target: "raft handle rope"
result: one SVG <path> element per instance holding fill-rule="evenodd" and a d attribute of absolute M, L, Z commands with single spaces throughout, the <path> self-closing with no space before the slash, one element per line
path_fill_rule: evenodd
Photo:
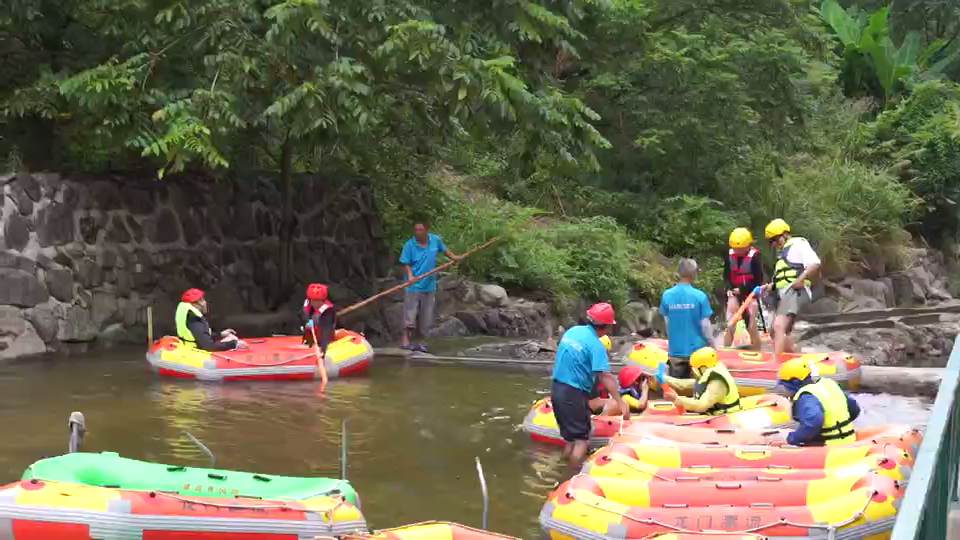
<path fill-rule="evenodd" d="M 483 500 L 483 504 L 482 525 L 483 529 L 487 529 L 488 525 L 489 498 L 488 493 L 487 486 L 481 463 L 479 457 L 475 457 L 476 466 L 479 478 Z"/>
<path fill-rule="evenodd" d="M 290 505 L 296 501 L 285 502 L 281 500 L 277 503 L 271 504 L 247 504 L 214 502 L 210 500 L 200 500 L 182 496 L 178 494 L 164 491 L 152 491 L 150 496 L 162 496 L 170 498 L 186 503 L 198 505 L 229 509 L 271 509 L 290 510 L 306 512 L 314 512 L 320 514 L 328 521 L 332 518 L 332 513 L 337 509 L 344 504 L 345 500 L 341 497 L 330 497 L 336 501 L 331 508 L 323 510 L 314 510 Z"/>
<path fill-rule="evenodd" d="M 674 482 L 699 482 L 704 481 L 703 477 L 695 476 L 678 476 L 672 479 L 656 473 L 652 473 L 635 465 L 638 460 L 633 460 L 621 454 L 615 453 L 611 453 L 606 456 L 611 461 L 616 461 L 628 468 L 651 476 L 663 481 Z M 784 477 L 761 476 L 757 476 L 755 481 L 762 482 L 775 482 L 784 480 Z M 779 465 L 770 465 L 764 468 L 770 469 L 785 470 L 792 470 L 793 468 L 789 466 Z M 707 465 L 695 465 L 687 469 L 699 469 L 710 470 L 714 468 Z M 871 473 L 879 470 L 875 467 L 871 467 L 866 471 Z M 744 468 L 750 468 L 745 466 L 739 467 L 727 467 L 731 469 Z M 584 475 L 590 476 L 587 473 L 579 473 L 575 476 Z"/>
<path fill-rule="evenodd" d="M 826 530 L 828 540 L 835 540 L 837 530 L 865 517 L 867 508 L 875 496 L 881 494 L 880 490 L 872 489 L 863 506 L 849 518 L 837 524 L 827 525 L 816 523 L 805 524 L 791 521 L 784 518 L 751 528 L 737 531 L 715 531 L 687 529 L 666 523 L 659 522 L 655 519 L 644 519 L 634 517 L 622 512 L 601 506 L 601 503 L 583 501 L 578 499 L 569 485 L 564 495 L 569 498 L 594 509 L 616 515 L 644 525 L 652 525 L 661 527 L 681 533 L 690 534 L 755 534 L 760 531 L 782 525 Z"/>
<path fill-rule="evenodd" d="M 359 534 L 351 533 L 340 537 L 318 536 L 315 540 L 366 540 L 377 536 L 384 533 L 397 532 L 424 526 L 437 525 L 442 525 L 455 526 L 466 530 L 470 532 L 483 533 L 488 536 L 491 535 L 506 540 L 522 540 L 520 539 L 468 526 L 463 524 L 437 520 L 430 520 L 386 529 L 382 529 L 369 533 L 363 533 Z"/>
<path fill-rule="evenodd" d="M 213 453 L 201 442 L 190 433 L 185 430 L 181 430 L 182 434 L 187 436 L 201 451 L 205 453 L 210 460 L 210 468 L 215 467 L 216 459 Z"/>

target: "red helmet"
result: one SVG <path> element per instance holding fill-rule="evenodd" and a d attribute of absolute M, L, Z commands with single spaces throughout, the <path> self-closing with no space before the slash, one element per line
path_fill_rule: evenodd
<path fill-rule="evenodd" d="M 618 377 L 620 388 L 625 389 L 634 385 L 643 375 L 642 369 L 636 366 L 626 366 L 619 372 Z"/>
<path fill-rule="evenodd" d="M 326 285 L 314 283 L 307 286 L 306 295 L 309 300 L 326 300 L 328 296 L 328 289 Z"/>
<path fill-rule="evenodd" d="M 612 306 L 608 303 L 597 303 L 587 310 L 586 315 L 589 322 L 596 325 L 611 325 L 616 324 L 614 310 Z"/>
<path fill-rule="evenodd" d="M 190 303 L 194 303 L 200 300 L 204 297 L 204 293 L 202 290 L 195 288 L 191 288 L 184 292 L 181 297 L 182 302 Z"/>

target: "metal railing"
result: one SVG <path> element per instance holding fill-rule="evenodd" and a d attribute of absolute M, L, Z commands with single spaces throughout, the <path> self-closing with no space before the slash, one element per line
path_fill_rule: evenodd
<path fill-rule="evenodd" d="M 942 379 L 925 434 L 916 459 L 890 540 L 942 540 L 947 538 L 948 518 L 951 509 L 958 500 L 958 477 L 960 461 L 960 373 L 960 342 L 955 342 Z"/>

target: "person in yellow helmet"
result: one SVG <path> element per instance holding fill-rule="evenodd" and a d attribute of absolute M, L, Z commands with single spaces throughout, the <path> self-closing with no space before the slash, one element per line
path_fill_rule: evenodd
<path fill-rule="evenodd" d="M 718 357 L 717 351 L 709 346 L 694 351 L 690 358 L 690 365 L 695 378 L 691 379 L 679 379 L 668 376 L 664 377 L 664 397 L 687 411 L 712 415 L 725 414 L 742 410 L 738 387 L 733 377 Z M 688 393 L 692 391 L 692 398 L 677 395 L 676 391 Z"/>
<path fill-rule="evenodd" d="M 771 247 L 777 251 L 777 258 L 771 283 L 765 284 L 762 288 L 764 293 L 772 293 L 776 304 L 776 314 L 773 325 L 774 335 L 774 359 L 778 361 L 784 352 L 795 352 L 795 345 L 791 333 L 798 314 L 811 300 L 810 278 L 820 270 L 821 261 L 806 239 L 792 236 L 790 226 L 782 219 L 776 218 L 765 227 L 765 236 Z"/>
<path fill-rule="evenodd" d="M 861 410 L 856 400 L 846 394 L 834 380 L 825 377 L 819 378 L 813 375 L 808 359 L 794 358 L 786 362 L 780 367 L 778 375 L 779 382 L 792 397 L 792 417 L 798 423 L 798 428 L 788 434 L 785 441 L 770 441 L 771 445 L 789 444 L 799 446 L 845 445 L 856 441 L 856 435 L 852 423 L 859 415 Z"/>
<path fill-rule="evenodd" d="M 733 230 L 729 237 L 729 251 L 725 260 L 724 273 L 727 293 L 726 318 L 730 320 L 755 287 L 762 285 L 765 281 L 762 260 L 758 250 L 753 245 L 752 233 L 748 229 L 740 227 Z M 758 303 L 752 301 L 743 315 L 751 340 L 751 345 L 754 350 L 760 350 L 761 344 L 757 317 Z M 730 347 L 733 342 L 736 324 L 728 326 L 724 336 L 724 347 Z"/>

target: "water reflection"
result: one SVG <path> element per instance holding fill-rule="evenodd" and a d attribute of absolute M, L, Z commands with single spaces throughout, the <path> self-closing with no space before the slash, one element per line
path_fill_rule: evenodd
<path fill-rule="evenodd" d="M 313 382 L 204 384 L 174 379 L 159 379 L 146 371 L 141 350 L 94 357 L 0 365 L 0 420 L 10 429 L 0 441 L 0 471 L 8 482 L 18 478 L 26 466 L 37 458 L 64 453 L 67 443 L 66 418 L 73 409 L 85 412 L 89 428 L 84 448 L 91 451 L 111 450 L 132 458 L 179 464 L 207 466 L 207 456 L 180 432 L 187 430 L 214 451 L 218 467 L 290 475 L 339 476 L 341 422 L 346 419 L 349 432 L 348 476 L 360 494 L 369 524 L 376 528 L 435 519 L 449 520 L 479 527 L 482 502 L 473 456 L 482 460 L 491 496 L 490 529 L 526 538 L 540 537 L 536 518 L 545 496 L 565 472 L 556 447 L 531 442 L 519 428 L 523 417 L 548 385 L 546 374 L 443 367 L 409 367 L 388 361 L 377 362 L 370 378 L 330 382 L 325 397 L 319 393 L 319 385 Z M 886 396 L 857 396 L 865 412 L 858 425 L 880 424 L 891 420 L 923 426 L 930 406 L 925 400 Z"/>

